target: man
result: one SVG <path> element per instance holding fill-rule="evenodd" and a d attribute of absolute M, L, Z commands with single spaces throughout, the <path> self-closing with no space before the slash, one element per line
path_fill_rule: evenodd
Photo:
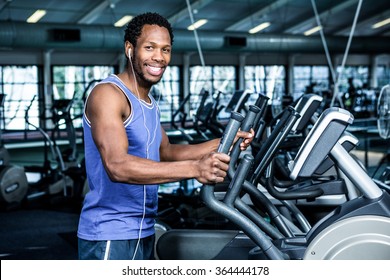
<path fill-rule="evenodd" d="M 158 184 L 194 178 L 204 184 L 222 182 L 226 174 L 230 156 L 216 152 L 220 138 L 196 145 L 172 145 L 160 123 L 160 116 L 156 101 L 149 93 L 152 86 L 159 82 L 170 61 L 173 38 L 171 26 L 166 19 L 155 13 L 146 13 L 135 17 L 126 27 L 124 39 L 125 53 L 129 61 L 125 71 L 117 75 L 111 75 L 96 86 L 87 99 L 83 118 L 86 168 L 90 190 L 85 199 L 80 217 L 78 233 L 79 241 L 79 259 L 153 259 L 154 237 L 154 221 L 157 211 Z M 245 138 L 241 148 L 245 149 L 253 139 L 253 133 L 239 132 L 236 136 Z"/>

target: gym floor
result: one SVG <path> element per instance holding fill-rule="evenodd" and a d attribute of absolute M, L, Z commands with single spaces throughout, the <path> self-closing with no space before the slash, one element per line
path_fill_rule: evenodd
<path fill-rule="evenodd" d="M 7 260 L 72 260 L 77 259 L 77 238 L 76 234 L 79 215 L 78 210 L 69 208 L 63 205 L 58 207 L 38 206 L 27 208 L 26 207 L 2 212 L 0 212 L 0 259 Z"/>

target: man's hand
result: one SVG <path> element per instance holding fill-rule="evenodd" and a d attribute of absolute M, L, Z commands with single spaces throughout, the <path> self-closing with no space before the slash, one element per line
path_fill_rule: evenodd
<path fill-rule="evenodd" d="M 243 140 L 240 146 L 241 151 L 243 151 L 247 149 L 250 145 L 253 140 L 255 133 L 253 129 L 251 128 L 252 129 L 248 132 L 242 131 L 238 131 L 235 138 L 234 143 L 240 138 L 243 138 Z"/>
<path fill-rule="evenodd" d="M 222 153 L 210 153 L 202 158 L 197 162 L 197 166 L 199 174 L 195 179 L 203 184 L 212 184 L 219 183 L 223 182 L 225 177 L 226 177 L 230 159 L 230 156 Z"/>

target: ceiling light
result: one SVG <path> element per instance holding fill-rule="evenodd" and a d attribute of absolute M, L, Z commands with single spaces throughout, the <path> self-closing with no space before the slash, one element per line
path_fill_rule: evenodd
<path fill-rule="evenodd" d="M 270 26 L 272 24 L 269 22 L 264 22 L 253 28 L 248 31 L 251 34 L 253 34 L 258 32 Z"/>
<path fill-rule="evenodd" d="M 39 21 L 46 13 L 46 10 L 36 10 L 26 21 L 29 23 L 35 23 Z"/>
<path fill-rule="evenodd" d="M 390 23 L 390 18 L 388 18 L 386 19 L 376 23 L 373 25 L 372 26 L 373 29 L 379 28 Z"/>
<path fill-rule="evenodd" d="M 208 22 L 209 21 L 205 19 L 201 19 L 197 21 L 193 24 L 187 27 L 188 30 L 193 30 L 197 29 L 202 26 Z"/>
<path fill-rule="evenodd" d="M 134 16 L 127 15 L 125 16 L 124 16 L 116 22 L 114 24 L 115 27 L 121 27 L 128 23 L 133 17 Z"/>
<path fill-rule="evenodd" d="M 312 35 L 312 34 L 317 32 L 321 30 L 322 28 L 321 26 L 317 26 L 315 27 L 310 29 L 304 32 L 304 35 L 307 36 Z"/>

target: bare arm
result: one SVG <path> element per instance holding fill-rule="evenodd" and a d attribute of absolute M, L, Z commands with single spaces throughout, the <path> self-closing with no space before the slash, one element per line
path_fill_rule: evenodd
<path fill-rule="evenodd" d="M 112 85 L 108 84 L 96 87 L 88 99 L 87 110 L 87 114 L 92 126 L 92 136 L 101 155 L 104 166 L 110 178 L 114 181 L 139 184 L 155 184 L 178 181 L 185 179 L 195 178 L 202 183 L 211 183 L 222 182 L 225 176 L 230 158 L 226 155 L 212 152 L 217 147 L 217 139 L 214 145 L 202 145 L 197 148 L 191 147 L 189 152 L 200 155 L 194 158 L 186 156 L 190 153 L 185 152 L 184 146 L 179 148 L 181 156 L 174 158 L 173 156 L 169 162 L 157 162 L 127 154 L 128 146 L 128 142 L 123 122 L 130 113 L 130 107 L 127 100 L 121 91 Z"/>
<path fill-rule="evenodd" d="M 220 139 L 215 139 L 205 142 L 198 144 L 193 145 L 185 144 L 171 144 L 165 130 L 161 127 L 162 133 L 162 142 L 160 148 L 160 155 L 161 161 L 191 160 L 199 159 L 208 154 L 214 152 L 216 152 L 220 141 Z"/>
<path fill-rule="evenodd" d="M 178 160 L 199 159 L 207 154 L 212 152 L 216 152 L 221 139 L 219 138 L 198 144 L 193 145 L 181 144 L 171 144 L 168 137 L 162 128 L 162 143 L 160 147 L 160 153 L 161 161 L 173 161 Z M 241 150 L 245 150 L 249 146 L 253 139 L 254 135 L 253 129 L 249 132 L 239 131 L 235 140 L 236 142 L 240 137 L 245 139 L 240 146 Z"/>

